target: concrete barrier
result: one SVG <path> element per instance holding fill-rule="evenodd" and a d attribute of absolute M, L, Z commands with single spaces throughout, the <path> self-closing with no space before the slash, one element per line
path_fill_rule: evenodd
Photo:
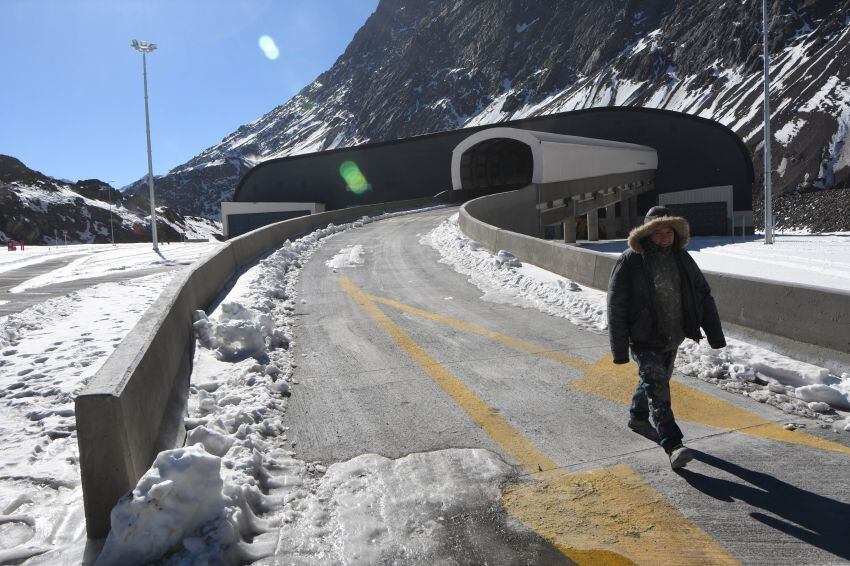
<path fill-rule="evenodd" d="M 843 360 L 850 349 L 850 293 L 820 287 L 775 282 L 751 277 L 704 271 L 723 321 L 760 332 L 835 351 Z M 615 257 L 561 242 L 539 239 L 503 229 L 517 224 L 516 206 L 523 200 L 522 191 L 478 197 L 462 206 L 459 213 L 459 226 L 462 232 L 494 253 L 502 249 L 509 251 L 521 260 L 548 270 L 595 289 L 606 290 L 610 274 L 616 261 Z"/>
<path fill-rule="evenodd" d="M 185 413 L 193 343 L 192 316 L 195 310 L 207 308 L 239 270 L 285 241 L 333 223 L 339 224 L 377 213 L 415 209 L 444 203 L 445 199 L 427 198 L 341 209 L 279 222 L 253 231 L 228 241 L 187 271 L 177 275 L 76 398 L 75 410 L 87 534 L 89 538 L 102 538 L 110 531 L 110 513 L 117 500 L 134 487 L 159 452 L 182 444 L 185 436 L 183 417 Z"/>

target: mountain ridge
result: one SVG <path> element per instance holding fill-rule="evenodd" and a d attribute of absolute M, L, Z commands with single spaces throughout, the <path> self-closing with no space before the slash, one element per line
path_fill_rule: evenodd
<path fill-rule="evenodd" d="M 90 179 L 73 182 L 56 179 L 28 167 L 17 158 L 0 154 L 0 241 L 22 240 L 30 244 L 89 243 L 108 243 L 114 237 L 115 242 L 137 242 L 150 240 L 150 213 L 145 211 L 146 202 L 122 193 L 105 182 L 95 179 Z M 205 219 L 183 216 L 166 206 L 158 206 L 157 211 L 157 228 L 160 239 L 164 241 L 179 241 L 184 238 L 208 238 L 221 231 L 218 224 Z"/>
<path fill-rule="evenodd" d="M 713 119 L 735 130 L 752 153 L 755 168 L 754 211 L 758 220 L 763 179 L 761 24 L 761 3 L 755 1 L 686 3 L 663 0 L 553 3 L 533 0 L 437 1 L 382 0 L 334 64 L 294 97 L 157 179 L 157 198 L 182 212 L 217 217 L 219 201 L 229 199 L 241 175 L 261 160 L 563 111 L 610 105 L 642 106 L 680 111 Z M 850 148 L 846 144 L 850 114 L 850 1 L 774 0 L 770 24 L 773 180 L 776 193 L 843 187 L 850 181 Z M 128 188 L 143 199 L 144 185 L 141 180 Z"/>

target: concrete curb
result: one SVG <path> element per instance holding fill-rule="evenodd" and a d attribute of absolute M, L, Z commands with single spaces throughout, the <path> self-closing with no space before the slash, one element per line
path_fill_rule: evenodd
<path fill-rule="evenodd" d="M 185 434 L 183 426 L 193 343 L 192 315 L 195 310 L 207 308 L 237 272 L 266 252 L 290 239 L 334 223 L 342 223 L 380 212 L 393 212 L 443 204 L 445 200 L 426 198 L 340 209 L 279 222 L 234 238 L 174 279 L 74 400 L 87 533 L 88 538 L 102 538 L 110 531 L 110 513 L 117 501 L 134 487 L 159 452 L 183 444 Z"/>
<path fill-rule="evenodd" d="M 732 324 L 803 343 L 833 350 L 842 358 L 850 349 L 850 293 L 812 286 L 778 283 L 762 279 L 705 271 L 704 273 L 716 300 L 721 319 Z M 540 239 L 513 232 L 501 227 L 510 227 L 516 223 L 516 206 L 520 191 L 481 197 L 466 203 L 459 211 L 459 227 L 463 233 L 494 253 L 503 249 L 509 251 L 522 261 L 530 263 L 599 290 L 607 290 L 608 280 L 616 262 L 615 257 L 560 242 Z"/>

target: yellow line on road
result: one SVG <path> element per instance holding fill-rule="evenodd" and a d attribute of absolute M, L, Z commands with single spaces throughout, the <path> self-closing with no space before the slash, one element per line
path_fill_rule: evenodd
<path fill-rule="evenodd" d="M 752 436 L 831 451 L 850 454 L 850 448 L 800 431 L 788 431 L 781 426 L 732 404 L 680 382 L 671 381 L 671 389 L 675 413 L 679 419 Z M 392 300 L 372 295 L 367 295 L 371 300 L 456 328 L 496 340 L 514 348 L 574 367 L 587 370 L 582 377 L 567 384 L 572 389 L 628 405 L 637 384 L 637 373 L 633 364 L 614 365 L 609 355 L 592 364 L 518 340 L 507 335 L 432 313 Z"/>
<path fill-rule="evenodd" d="M 624 564 L 737 564 L 736 560 L 718 543 L 687 518 L 628 467 L 623 465 L 596 471 L 572 474 L 559 470 L 556 464 L 419 346 L 372 301 L 373 297 L 363 292 L 347 279 L 338 281 L 342 287 L 491 438 L 535 480 L 509 487 L 502 496 L 506 510 L 579 564 L 619 565 Z M 523 344 L 500 334 L 487 331 L 484 335 L 511 343 Z M 475 328 L 455 322 L 465 329 Z M 529 346 L 542 355 L 543 351 Z"/>
<path fill-rule="evenodd" d="M 342 287 L 422 368 L 453 400 L 467 412 L 476 424 L 483 430 L 512 458 L 529 474 L 557 468 L 556 463 L 539 450 L 512 426 L 410 338 L 405 332 L 388 317 L 370 300 L 369 296 L 361 291 L 347 278 L 343 278 L 338 281 Z"/>
<path fill-rule="evenodd" d="M 514 485 L 505 490 L 502 500 L 506 510 L 531 529 L 552 542 L 568 556 L 581 565 L 660 564 L 738 564 L 737 560 L 722 546 L 681 513 L 627 465 L 616 466 L 577 474 L 567 474 L 537 482 Z"/>
<path fill-rule="evenodd" d="M 458 329 L 470 332 L 499 341 L 516 349 L 541 356 L 548 359 L 578 368 L 590 368 L 590 364 L 544 348 L 526 343 L 501 333 L 465 323 L 389 299 L 367 294 L 366 296 L 373 301 L 388 305 L 397 309 L 442 323 Z"/>
<path fill-rule="evenodd" d="M 677 381 L 671 381 L 671 394 L 675 414 L 681 419 L 721 429 L 732 430 L 742 434 L 831 451 L 850 454 L 850 448 L 841 444 L 822 439 L 799 430 L 790 431 L 777 424 L 730 403 Z M 570 383 L 570 388 L 624 404 L 630 404 L 632 395 L 637 383 L 636 371 L 634 365 L 616 365 L 608 355 L 595 363 L 581 378 Z"/>

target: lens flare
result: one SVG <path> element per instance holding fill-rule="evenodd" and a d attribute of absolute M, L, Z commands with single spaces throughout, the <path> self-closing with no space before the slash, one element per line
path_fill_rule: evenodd
<path fill-rule="evenodd" d="M 372 189 L 368 182 L 356 163 L 352 161 L 345 161 L 340 165 L 339 170 L 340 175 L 345 181 L 347 186 L 347 190 L 360 195 Z"/>
<path fill-rule="evenodd" d="M 258 43 L 260 48 L 269 60 L 276 60 L 279 56 L 280 52 L 274 41 L 271 37 L 267 35 L 262 35 L 259 39 Z"/>

